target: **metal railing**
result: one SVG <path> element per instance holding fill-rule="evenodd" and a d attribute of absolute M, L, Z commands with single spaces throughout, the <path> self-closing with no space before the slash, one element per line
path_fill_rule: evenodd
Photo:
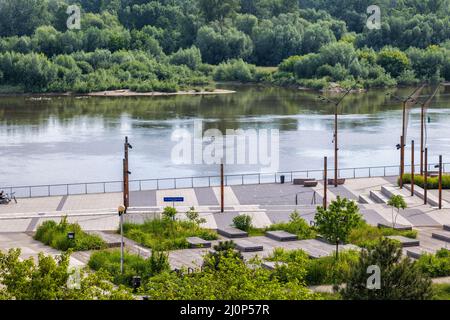
<path fill-rule="evenodd" d="M 64 184 L 21 186 L 0 187 L 0 190 L 11 193 L 15 192 L 16 198 L 26 198 L 58 196 L 92 194 L 122 192 L 123 185 L 123 181 L 108 181 L 106 182 L 93 182 Z M 208 176 L 169 178 L 130 180 L 130 191 L 160 190 L 165 189 L 194 188 L 220 186 L 220 175 L 215 176 Z M 314 169 L 316 170 L 284 171 L 273 173 L 249 173 L 225 175 L 225 185 L 229 186 L 234 185 L 242 185 L 272 183 L 280 183 L 280 176 L 284 176 L 285 182 L 292 182 L 297 178 L 308 178 L 320 180 L 323 178 L 323 169 Z M 397 165 L 390 166 L 363 167 L 353 168 L 345 168 L 339 169 L 339 177 L 349 179 L 375 177 L 398 176 L 401 168 Z M 450 168 L 450 163 L 443 163 L 443 171 L 447 173 L 446 168 Z M 411 166 L 405 164 L 405 173 L 410 172 Z M 429 164 L 429 170 L 435 170 L 435 164 Z M 415 171 L 417 174 L 420 170 L 420 165 L 415 165 Z M 335 170 L 332 168 L 327 171 L 331 173 Z"/>

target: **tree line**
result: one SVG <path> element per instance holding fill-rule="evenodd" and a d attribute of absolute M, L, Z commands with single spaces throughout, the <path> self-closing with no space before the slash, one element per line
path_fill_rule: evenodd
<path fill-rule="evenodd" d="M 141 90 L 162 88 L 171 91 L 181 88 L 208 85 L 212 77 L 228 80 L 226 68 L 241 60 L 251 69 L 250 64 L 261 66 L 280 66 L 280 71 L 250 77 L 250 81 L 266 81 L 277 84 L 297 84 L 321 88 L 331 81 L 348 83 L 355 82 L 367 87 L 392 85 L 425 80 L 449 80 L 450 0 L 420 0 L 377 1 L 382 11 L 380 30 L 371 30 L 366 27 L 368 0 L 348 0 L 157 0 L 0 0 L 0 84 L 18 86 L 27 91 L 89 91 L 130 87 Z M 81 30 L 67 29 L 68 6 L 74 4 L 81 8 Z M 100 65 L 91 63 L 89 56 L 103 55 L 122 56 L 120 61 L 114 60 Z M 37 63 L 28 74 L 22 74 L 31 60 Z M 133 64 L 133 70 L 123 66 L 124 59 Z M 149 64 L 158 65 L 159 72 L 150 69 Z M 221 65 L 222 71 L 214 71 L 214 65 Z M 244 80 L 249 80 L 248 72 L 244 72 Z"/>

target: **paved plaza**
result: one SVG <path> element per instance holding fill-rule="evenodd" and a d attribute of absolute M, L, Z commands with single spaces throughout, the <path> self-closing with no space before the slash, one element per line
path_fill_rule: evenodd
<path fill-rule="evenodd" d="M 220 187 L 214 187 L 137 191 L 130 194 L 130 208 L 125 220 L 132 222 L 141 222 L 158 216 L 164 207 L 173 203 L 164 203 L 164 197 L 184 197 L 184 202 L 175 205 L 179 212 L 178 219 L 186 219 L 183 213 L 193 206 L 206 221 L 204 227 L 214 229 L 230 227 L 235 216 L 244 214 L 251 215 L 254 227 L 263 228 L 275 223 L 287 222 L 291 213 L 295 210 L 309 223 L 313 221 L 317 206 L 322 204 L 324 186 L 320 181 L 316 187 L 305 187 L 289 183 L 225 186 L 225 213 L 220 213 Z M 0 250 L 17 247 L 23 249 L 22 258 L 35 257 L 39 251 L 54 255 L 60 253 L 32 239 L 30 235 L 43 221 L 50 220 L 60 221 L 61 217 L 67 215 L 69 222 L 78 222 L 86 231 L 100 231 L 112 234 L 119 228 L 119 218 L 116 211 L 122 199 L 122 193 L 92 194 L 18 199 L 18 203 L 0 206 Z M 449 243 L 432 237 L 433 230 L 441 230 L 443 225 L 450 225 L 450 191 L 443 192 L 444 204 L 442 211 L 431 205 L 424 205 L 422 200 L 418 195 L 412 196 L 406 188 L 401 190 L 395 185 L 396 177 L 348 179 L 345 184 L 337 187 L 328 186 L 328 201 L 332 201 L 338 196 L 351 199 L 359 203 L 360 210 L 365 220 L 370 224 L 375 226 L 379 224 L 392 225 L 392 208 L 387 205 L 388 198 L 395 193 L 403 195 L 408 205 L 407 210 L 401 210 L 397 220 L 398 225 L 411 227 L 419 231 L 420 247 L 404 249 L 404 253 L 412 256 L 445 248 Z M 266 237 L 250 237 L 251 241 L 263 245 L 264 251 L 243 253 L 247 259 L 257 254 L 263 257 L 269 255 L 276 246 L 288 249 L 300 249 L 325 255 L 331 254 L 334 247 L 318 240 L 305 240 L 289 242 L 279 242 Z M 170 252 L 170 261 L 173 268 L 184 266 L 194 268 L 199 266 L 206 249 L 190 249 Z M 126 249 L 147 257 L 151 251 L 127 239 Z M 75 265 L 88 263 L 89 253 L 75 253 L 70 262 Z M 436 192 L 431 190 L 430 195 L 436 197 Z"/>

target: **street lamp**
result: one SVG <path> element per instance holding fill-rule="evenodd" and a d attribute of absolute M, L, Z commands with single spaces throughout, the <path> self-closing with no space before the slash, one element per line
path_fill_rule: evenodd
<path fill-rule="evenodd" d="M 120 219 L 120 224 L 121 242 L 121 251 L 120 268 L 122 275 L 123 273 L 124 253 L 124 249 L 123 232 L 123 216 L 126 212 L 126 210 L 127 210 L 125 206 L 122 205 L 118 207 L 118 212 Z"/>
<path fill-rule="evenodd" d="M 128 137 L 125 137 L 124 149 L 123 170 L 123 203 L 126 208 L 130 207 L 129 206 L 129 176 L 131 173 L 129 170 L 129 156 L 128 158 L 129 149 L 133 148 L 131 144 L 128 141 Z"/>
<path fill-rule="evenodd" d="M 338 144 L 338 108 L 341 103 L 346 96 L 355 88 L 353 87 L 349 89 L 337 100 L 333 100 L 323 96 L 319 95 L 318 99 L 325 102 L 333 104 L 335 108 L 334 113 L 334 133 L 333 137 L 334 147 L 334 163 L 335 161 L 334 168 L 335 173 L 334 176 L 334 186 L 337 187 L 338 185 L 338 149 L 339 151 Z"/>
<path fill-rule="evenodd" d="M 434 166 L 436 167 L 434 168 L 439 168 L 439 176 L 438 180 L 439 188 L 439 206 L 438 204 L 439 209 L 442 209 L 442 167 L 443 169 L 442 162 L 442 155 L 439 155 L 439 164 Z"/>

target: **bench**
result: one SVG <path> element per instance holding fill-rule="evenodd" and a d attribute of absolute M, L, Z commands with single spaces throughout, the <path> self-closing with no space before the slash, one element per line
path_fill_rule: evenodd
<path fill-rule="evenodd" d="M 314 180 L 309 180 L 304 182 L 304 187 L 316 187 L 318 185 L 318 181 Z"/>
<path fill-rule="evenodd" d="M 265 235 L 269 238 L 273 239 L 274 240 L 282 242 L 287 241 L 293 241 L 298 240 L 298 236 L 294 234 L 289 233 L 285 231 L 267 231 Z"/>
<path fill-rule="evenodd" d="M 236 244 L 236 249 L 242 252 L 250 252 L 263 251 L 263 246 L 261 245 L 259 245 L 247 240 L 239 240 L 235 242 Z"/>
<path fill-rule="evenodd" d="M 399 231 L 408 231 L 412 230 L 412 226 L 409 226 L 396 224 L 395 225 L 394 229 L 393 226 L 391 224 L 379 223 L 378 222 L 378 227 L 381 228 L 390 228 Z"/>
<path fill-rule="evenodd" d="M 420 241 L 416 239 L 413 239 L 402 236 L 387 236 L 387 238 L 398 241 L 401 243 L 402 247 L 409 247 L 420 246 Z"/>
<path fill-rule="evenodd" d="M 449 242 L 450 242 L 450 232 L 448 231 L 439 231 L 437 232 L 433 232 L 431 237 L 442 241 Z"/>
<path fill-rule="evenodd" d="M 450 225 L 444 225 L 443 228 L 445 231 L 450 231 Z"/>
<path fill-rule="evenodd" d="M 228 227 L 226 228 L 221 228 L 217 230 L 218 234 L 219 234 L 228 238 L 241 238 L 248 237 L 248 233 L 239 229 L 232 227 Z"/>
<path fill-rule="evenodd" d="M 211 242 L 210 242 L 198 237 L 189 237 L 186 239 L 189 245 L 189 248 L 210 248 L 211 246 Z"/>
<path fill-rule="evenodd" d="M 344 185 L 345 183 L 345 178 L 338 178 L 337 181 L 337 185 Z M 328 185 L 334 185 L 335 183 L 335 179 L 328 179 Z"/>
<path fill-rule="evenodd" d="M 307 181 L 313 181 L 316 179 L 310 178 L 296 178 L 298 179 L 293 179 L 293 184 L 296 185 L 305 185 L 303 184 Z"/>

